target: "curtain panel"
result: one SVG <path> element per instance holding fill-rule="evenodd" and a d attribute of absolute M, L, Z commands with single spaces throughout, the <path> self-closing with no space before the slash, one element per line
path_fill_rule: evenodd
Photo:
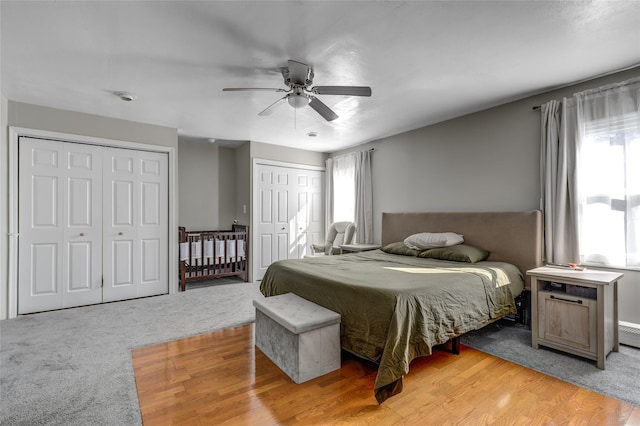
<path fill-rule="evenodd" d="M 373 195 L 372 182 L 371 159 L 371 151 L 363 151 L 356 154 L 355 195 L 355 220 L 357 232 L 356 237 L 356 242 L 368 244 L 373 243 Z"/>
<path fill-rule="evenodd" d="M 544 257 L 547 262 L 560 263 L 577 262 L 579 257 L 579 239 L 578 224 L 579 202 L 576 173 L 577 145 L 577 137 L 575 127 L 575 103 L 565 97 L 562 102 L 552 100 L 541 106 L 541 151 L 540 170 L 544 219 Z"/>
<path fill-rule="evenodd" d="M 582 208 L 579 216 L 581 257 L 585 263 L 596 263 L 614 266 L 640 266 L 640 77 L 586 91 L 575 94 L 579 141 L 579 156 L 578 181 L 580 185 Z"/>
<path fill-rule="evenodd" d="M 547 262 L 564 263 L 574 262 L 603 264 L 614 266 L 640 266 L 640 77 L 627 81 L 577 93 L 560 101 L 552 100 L 541 106 L 541 143 L 540 160 L 541 196 L 544 215 L 545 258 Z"/>
<path fill-rule="evenodd" d="M 330 158 L 326 159 L 325 176 L 325 195 L 324 193 L 325 201 L 325 226 L 328 228 L 330 224 L 334 222 L 334 198 L 333 200 L 334 186 L 333 172 L 334 166 L 334 160 Z"/>
<path fill-rule="evenodd" d="M 353 221 L 356 226 L 356 243 L 373 243 L 373 196 L 371 162 L 371 150 L 364 151 L 346 154 L 327 159 L 326 164 L 327 211 L 326 212 L 327 224 L 337 221 Z"/>

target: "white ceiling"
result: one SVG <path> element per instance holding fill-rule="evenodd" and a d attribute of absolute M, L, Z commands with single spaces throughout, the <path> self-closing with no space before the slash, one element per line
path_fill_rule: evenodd
<path fill-rule="evenodd" d="M 298 2 L 210 2 L 162 1 L 118 2 L 78 1 L 17 2 L 1 1 L 1 90 L 6 99 L 173 127 L 184 140 L 258 141 L 324 152 L 329 152 L 424 126 L 640 63 L 640 1 L 586 1 Z M 267 117 L 256 115 L 283 94 L 272 92 L 222 92 L 223 87 L 284 87 L 279 70 L 290 58 L 313 65 L 316 85 L 371 85 L 373 97 L 317 96 L 341 117 L 328 123 L 310 108 L 296 110 L 286 105 Z M 123 102 L 112 93 L 126 90 L 138 96 L 134 102 Z M 315 139 L 305 136 L 311 130 L 320 134 Z"/>

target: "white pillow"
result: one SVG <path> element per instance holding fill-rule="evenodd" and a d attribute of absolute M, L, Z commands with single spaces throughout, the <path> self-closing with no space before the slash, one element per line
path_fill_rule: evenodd
<path fill-rule="evenodd" d="M 445 247 L 463 243 L 464 241 L 463 236 L 452 232 L 436 233 L 429 233 L 425 232 L 411 235 L 404 240 L 404 244 L 411 249 L 420 250 L 425 250 L 430 248 Z"/>

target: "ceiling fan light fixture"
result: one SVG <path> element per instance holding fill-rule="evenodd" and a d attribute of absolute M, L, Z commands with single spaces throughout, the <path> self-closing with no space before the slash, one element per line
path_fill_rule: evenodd
<path fill-rule="evenodd" d="M 257 114 L 260 116 L 270 115 L 277 107 L 283 104 L 285 100 L 293 109 L 299 109 L 308 106 L 315 111 L 327 121 L 332 121 L 339 118 L 335 112 L 314 95 L 363 96 L 367 97 L 371 96 L 371 88 L 367 86 L 321 86 L 309 87 L 313 83 L 314 73 L 312 67 L 307 64 L 289 59 L 288 66 L 280 68 L 287 89 L 251 88 L 223 88 L 222 91 L 247 91 L 251 90 L 285 92 L 288 93 Z"/>
<path fill-rule="evenodd" d="M 308 105 L 310 101 L 309 97 L 303 94 L 290 94 L 287 99 L 289 104 L 294 108 L 296 109 L 304 107 Z"/>

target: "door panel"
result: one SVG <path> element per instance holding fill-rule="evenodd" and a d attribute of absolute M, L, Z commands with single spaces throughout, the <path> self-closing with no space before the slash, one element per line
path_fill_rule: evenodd
<path fill-rule="evenodd" d="M 137 291 L 135 279 L 139 265 L 136 263 L 134 255 L 137 243 L 137 234 L 134 222 L 137 213 L 134 201 L 139 195 L 135 193 L 136 185 L 136 175 L 134 170 L 136 151 L 111 148 L 106 148 L 103 155 L 104 172 L 103 177 L 104 199 L 107 204 L 104 209 L 105 213 L 103 229 L 104 271 L 104 281 L 103 298 L 105 302 L 128 299 L 137 297 Z"/>
<path fill-rule="evenodd" d="M 69 263 L 68 267 L 69 273 L 69 292 L 89 290 L 92 284 L 92 272 L 91 257 L 93 246 L 92 242 L 88 241 L 83 242 L 71 242 L 68 246 L 69 254 L 67 257 Z"/>
<path fill-rule="evenodd" d="M 49 244 L 34 244 L 31 246 L 32 260 L 30 275 L 31 275 L 31 295 L 36 296 L 51 295 L 58 296 L 58 261 L 59 245 L 54 243 Z"/>
<path fill-rule="evenodd" d="M 159 239 L 146 239 L 141 241 L 142 260 L 141 283 L 144 284 L 154 283 L 160 280 L 160 265 L 158 262 L 160 258 L 160 251 L 161 243 Z"/>
<path fill-rule="evenodd" d="M 159 214 L 161 210 L 160 207 L 160 195 L 159 191 L 160 185 L 157 183 L 151 182 L 142 183 L 142 201 L 141 226 L 148 226 L 153 225 L 158 226 L 160 223 L 160 219 Z"/>
<path fill-rule="evenodd" d="M 102 195 L 101 184 L 102 165 L 99 160 L 101 147 L 21 137 L 19 141 L 19 227 L 18 310 L 19 314 L 97 303 L 101 302 L 102 252 L 100 241 L 102 222 Z"/>
<path fill-rule="evenodd" d="M 138 236 L 140 243 L 136 256 L 136 260 L 140 266 L 138 278 L 138 297 L 169 293 L 168 280 L 168 155 L 159 153 L 139 152 L 138 161 L 139 172 L 138 183 L 140 195 L 137 199 L 138 207 Z"/>
<path fill-rule="evenodd" d="M 134 243 L 133 240 L 121 240 L 113 240 L 111 244 L 112 250 L 112 262 L 105 266 L 112 268 L 113 274 L 113 279 L 108 281 L 111 287 L 127 287 L 132 289 L 134 285 L 134 274 L 133 267 L 134 263 L 133 254 L 134 250 L 133 247 Z M 135 297 L 135 290 L 130 290 L 130 297 Z"/>
<path fill-rule="evenodd" d="M 111 227 L 133 227 L 134 208 L 133 197 L 134 188 L 133 175 L 131 175 L 131 180 L 115 180 L 111 182 L 112 186 L 110 207 L 111 211 Z"/>
<path fill-rule="evenodd" d="M 105 200 L 111 200 L 110 207 L 104 209 L 106 214 L 103 235 L 103 243 L 105 252 L 104 301 L 122 300 L 137 297 L 168 293 L 168 213 L 167 209 L 168 203 L 167 193 L 168 159 L 166 154 L 153 153 L 113 148 L 105 148 L 104 161 L 105 166 L 104 181 Z"/>

